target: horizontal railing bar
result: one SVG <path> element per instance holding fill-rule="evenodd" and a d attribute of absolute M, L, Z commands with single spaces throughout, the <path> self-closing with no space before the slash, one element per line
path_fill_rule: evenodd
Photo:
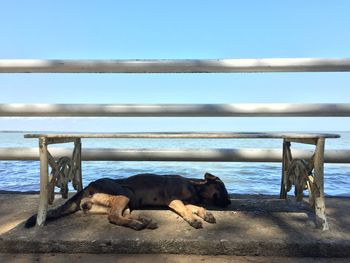
<path fill-rule="evenodd" d="M 179 161 L 202 162 L 281 162 L 282 150 L 278 149 L 126 149 L 104 148 L 86 148 L 82 150 L 82 160 L 87 161 Z M 0 148 L 0 160 L 39 160 L 39 153 L 38 148 Z M 325 153 L 325 163 L 350 163 L 350 150 L 327 150 Z M 57 159 L 63 156 L 71 156 L 73 149 L 65 148 L 51 148 L 50 151 Z M 313 152 L 308 150 L 294 149 L 292 153 L 294 158 L 299 158 L 306 159 L 310 158 Z"/>
<path fill-rule="evenodd" d="M 350 71 L 350 58 L 271 58 L 269 59 L 185 59 L 151 60 L 28 60 L 15 59 L 9 60 L 0 60 L 0 73 L 223 73 L 246 72 L 333 72 Z"/>
<path fill-rule="evenodd" d="M 304 104 L 282 103 L 265 103 L 255 104 L 250 104 L 0 104 L 0 117 L 350 117 L 350 103 L 320 103 Z"/>

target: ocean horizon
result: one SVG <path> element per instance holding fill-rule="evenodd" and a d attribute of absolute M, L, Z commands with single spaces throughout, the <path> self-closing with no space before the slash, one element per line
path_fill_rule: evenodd
<path fill-rule="evenodd" d="M 281 170 L 281 163 L 231 162 L 157 162 L 113 161 L 83 161 L 82 167 L 83 173 L 83 185 L 85 186 L 90 182 L 102 177 L 121 178 L 141 173 L 178 174 L 193 178 L 202 178 L 206 171 L 219 176 L 224 182 L 230 194 L 253 194 L 278 195 L 280 190 Z M 83 148 L 189 148 L 193 149 L 200 148 L 272 148 L 281 149 L 281 139 L 179 139 L 82 139 Z M 39 191 L 39 161 L 0 161 L 0 175 L 1 181 L 0 190 L 25 192 L 30 191 Z M 325 163 L 325 195 L 330 196 L 350 196 L 350 164 L 329 164 Z M 24 139 L 24 134 L 34 132 L 22 131 L 1 131 L 0 136 L 0 147 L 37 147 L 38 143 L 37 139 Z M 340 134 L 340 139 L 326 139 L 326 150 L 345 149 L 350 149 L 350 132 L 326 132 Z M 292 148 L 303 149 L 312 149 L 311 145 L 292 144 Z M 66 143 L 55 147 L 69 147 Z M 288 193 L 293 196 L 294 191 Z"/>

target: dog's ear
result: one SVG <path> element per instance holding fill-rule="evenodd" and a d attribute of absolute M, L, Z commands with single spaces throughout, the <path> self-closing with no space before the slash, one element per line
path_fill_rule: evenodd
<path fill-rule="evenodd" d="M 219 178 L 209 173 L 205 173 L 204 177 L 206 181 L 214 181 L 218 179 L 219 179 Z"/>

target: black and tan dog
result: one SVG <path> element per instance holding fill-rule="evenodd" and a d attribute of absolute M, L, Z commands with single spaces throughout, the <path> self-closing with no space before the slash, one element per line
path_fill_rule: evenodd
<path fill-rule="evenodd" d="M 177 213 L 193 227 L 198 228 L 202 228 L 202 221 L 197 218 L 199 217 L 210 223 L 215 223 L 215 217 L 197 204 L 205 204 L 224 207 L 230 204 L 230 199 L 224 184 L 219 178 L 206 172 L 204 179 L 191 179 L 176 175 L 166 175 L 144 174 L 135 175 L 125 179 L 112 179 L 106 178 L 97 180 L 91 183 L 81 191 L 76 194 L 64 204 L 55 209 L 49 210 L 47 214 L 47 222 L 75 212 L 81 209 L 85 212 L 100 212 L 107 213 L 110 224 L 111 223 L 132 228 L 136 230 L 140 230 L 146 228 L 157 228 L 157 224 L 150 219 L 143 216 L 135 217 L 130 214 L 130 210 L 153 206 L 168 206 Z M 28 228 L 34 226 L 36 221 L 36 215 L 34 215 L 27 220 L 25 227 Z"/>

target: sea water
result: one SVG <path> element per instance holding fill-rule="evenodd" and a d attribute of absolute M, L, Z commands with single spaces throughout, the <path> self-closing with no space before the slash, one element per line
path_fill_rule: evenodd
<path fill-rule="evenodd" d="M 146 162 L 124 161 L 83 161 L 82 167 L 84 187 L 91 181 L 104 177 L 117 178 L 125 177 L 140 173 L 177 174 L 194 178 L 203 178 L 204 172 L 209 172 L 220 177 L 226 184 L 229 193 L 246 194 L 262 194 L 275 195 L 279 194 L 281 175 L 281 163 L 229 162 Z M 83 148 L 187 148 L 191 149 L 200 148 L 274 148 L 281 149 L 281 139 L 82 139 Z M 39 191 L 39 161 L 0 161 L 0 190 L 15 191 Z M 325 194 L 331 196 L 350 196 L 350 164 L 325 164 Z M 0 133 L 0 147 L 38 147 L 38 139 L 24 139 L 22 132 Z M 350 149 L 350 132 L 333 132 L 341 135 L 341 139 L 326 139 L 326 150 L 335 149 Z M 292 148 L 312 149 L 314 146 L 299 144 L 292 144 Z M 66 144 L 53 146 L 56 147 L 70 147 Z"/>

